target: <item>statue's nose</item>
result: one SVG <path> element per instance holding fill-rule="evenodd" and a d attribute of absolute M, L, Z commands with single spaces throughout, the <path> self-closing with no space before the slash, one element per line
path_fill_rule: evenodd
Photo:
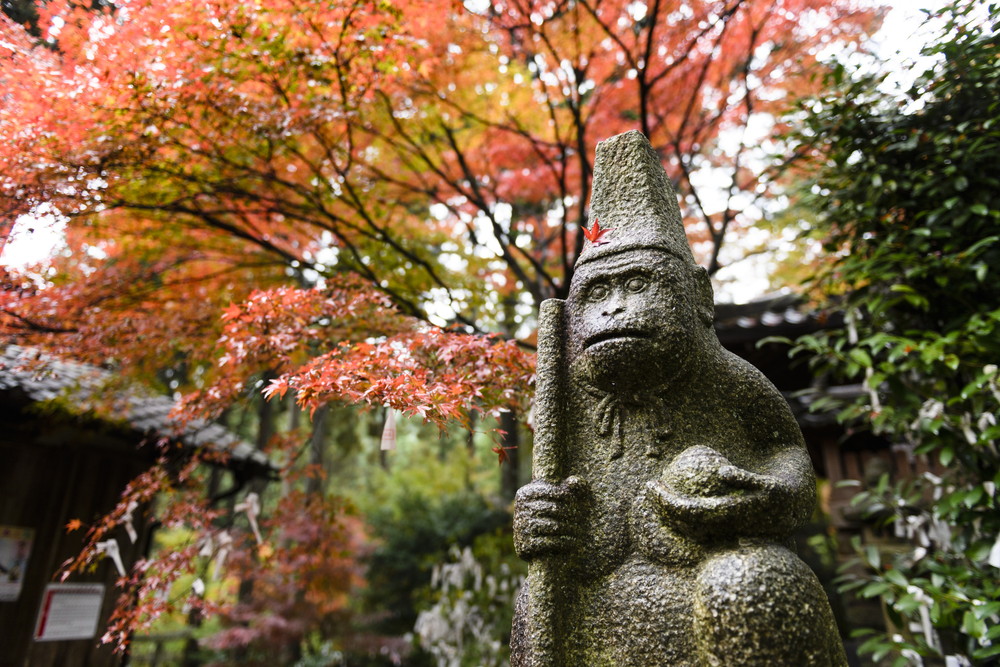
<path fill-rule="evenodd" d="M 609 317 L 622 313 L 625 309 L 625 305 L 623 300 L 616 296 L 612 296 L 606 303 L 602 310 L 602 314 Z"/>

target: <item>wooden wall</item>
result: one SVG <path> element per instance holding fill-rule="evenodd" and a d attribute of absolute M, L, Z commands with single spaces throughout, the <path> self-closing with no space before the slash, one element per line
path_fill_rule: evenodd
<path fill-rule="evenodd" d="M 98 642 L 118 593 L 113 584 L 118 575 L 112 563 L 104 558 L 93 572 L 71 575 L 67 583 L 103 583 L 106 587 L 101 619 L 95 640 L 34 642 L 33 634 L 43 592 L 64 561 L 80 552 L 84 530 L 67 533 L 65 526 L 72 519 L 81 519 L 85 525 L 113 508 L 128 481 L 149 464 L 148 455 L 137 450 L 137 439 L 120 432 L 116 433 L 97 422 L 78 420 L 59 414 L 39 414 L 22 403 L 0 393 L 0 525 L 33 528 L 35 535 L 21 593 L 17 601 L 0 601 L 0 667 L 63 667 L 119 665 L 123 658 Z M 133 546 L 122 528 L 115 531 L 126 567 L 140 555 L 148 532 L 139 525 L 140 543 Z"/>

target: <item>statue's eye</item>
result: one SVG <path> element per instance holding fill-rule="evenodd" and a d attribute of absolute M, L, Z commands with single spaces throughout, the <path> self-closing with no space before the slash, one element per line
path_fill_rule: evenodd
<path fill-rule="evenodd" d="M 627 281 L 625 285 L 626 289 L 631 292 L 640 292 L 648 286 L 649 282 L 647 278 L 639 276 L 634 276 Z"/>
<path fill-rule="evenodd" d="M 590 288 L 588 292 L 588 298 L 593 301 L 601 301 L 607 298 L 610 292 L 609 288 L 606 284 L 600 283 Z"/>

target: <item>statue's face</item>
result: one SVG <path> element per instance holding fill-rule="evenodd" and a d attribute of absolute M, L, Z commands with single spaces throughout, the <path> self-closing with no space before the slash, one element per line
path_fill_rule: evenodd
<path fill-rule="evenodd" d="M 691 276 L 692 268 L 664 252 L 655 250 L 633 250 L 588 262 L 577 269 L 573 277 L 567 302 L 570 371 L 574 375 L 604 390 L 632 392 L 655 388 L 670 379 L 683 366 L 700 324 L 693 304 L 695 297 Z"/>

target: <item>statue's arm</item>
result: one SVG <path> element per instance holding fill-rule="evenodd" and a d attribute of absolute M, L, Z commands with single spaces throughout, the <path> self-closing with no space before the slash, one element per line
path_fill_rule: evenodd
<path fill-rule="evenodd" d="M 785 400 L 772 385 L 753 368 L 751 377 L 758 380 L 744 385 L 745 393 L 734 398 L 741 410 L 747 441 L 734 446 L 719 448 L 727 456 L 715 469 L 716 484 L 692 488 L 671 480 L 669 476 L 650 483 L 661 508 L 661 517 L 668 526 L 697 539 L 736 537 L 786 537 L 811 517 L 815 504 L 815 476 L 800 430 Z"/>
<path fill-rule="evenodd" d="M 795 434 L 799 441 L 778 450 L 766 459 L 758 474 L 766 481 L 761 487 L 763 492 L 760 511 L 747 517 L 750 534 L 765 534 L 777 536 L 787 536 L 810 519 L 815 508 L 816 498 L 816 482 L 812 464 L 796 425 Z"/>
<path fill-rule="evenodd" d="M 761 532 L 785 537 L 810 520 L 816 505 L 816 482 L 815 473 L 800 428 L 785 399 L 772 384 L 761 376 L 761 380 L 765 385 L 762 389 L 761 407 L 755 411 L 756 417 L 754 430 L 755 440 L 765 445 L 761 464 L 755 471 L 774 482 L 768 487 L 773 489 L 763 511 L 751 524 Z"/>
<path fill-rule="evenodd" d="M 650 486 L 660 506 L 661 518 L 669 527 L 696 539 L 738 537 L 785 537 L 810 518 L 815 500 L 815 484 L 808 456 L 803 448 L 791 447 L 774 453 L 757 472 L 730 465 L 721 467 L 717 473 L 725 490 L 706 495 L 692 492 L 662 479 L 651 482 Z"/>

